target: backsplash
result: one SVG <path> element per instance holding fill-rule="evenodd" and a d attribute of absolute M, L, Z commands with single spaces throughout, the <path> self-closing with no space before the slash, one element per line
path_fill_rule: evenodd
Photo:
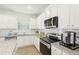
<path fill-rule="evenodd" d="M 65 31 L 74 31 L 78 34 L 76 35 L 79 35 L 79 29 L 44 29 L 42 30 L 37 30 L 40 32 L 45 32 L 45 34 L 48 33 L 59 33 L 60 34 L 64 32 Z"/>
<path fill-rule="evenodd" d="M 62 32 L 67 31 L 75 31 L 78 36 L 79 34 L 79 29 L 62 29 Z"/>
<path fill-rule="evenodd" d="M 50 33 L 60 33 L 62 31 L 59 29 L 43 29 L 45 30 L 40 30 L 41 32 Z"/>

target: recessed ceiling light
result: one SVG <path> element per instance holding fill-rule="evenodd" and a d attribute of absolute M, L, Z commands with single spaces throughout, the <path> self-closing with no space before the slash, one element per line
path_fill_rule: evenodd
<path fill-rule="evenodd" d="M 27 6 L 28 9 L 32 9 L 32 7 L 31 6 Z"/>

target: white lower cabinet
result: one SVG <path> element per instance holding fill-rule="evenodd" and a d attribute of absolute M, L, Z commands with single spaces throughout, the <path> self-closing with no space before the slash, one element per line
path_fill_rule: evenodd
<path fill-rule="evenodd" d="M 40 51 L 40 39 L 39 38 L 35 36 L 34 43 L 34 44 L 38 51 Z"/>
<path fill-rule="evenodd" d="M 32 36 L 18 36 L 17 39 L 17 47 L 21 47 L 30 45 L 34 45 L 33 44 L 34 37 Z"/>

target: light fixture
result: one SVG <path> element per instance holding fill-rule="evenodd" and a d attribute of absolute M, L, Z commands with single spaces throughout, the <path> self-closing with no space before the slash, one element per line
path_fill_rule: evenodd
<path fill-rule="evenodd" d="M 32 9 L 32 7 L 31 6 L 27 6 L 28 9 Z"/>

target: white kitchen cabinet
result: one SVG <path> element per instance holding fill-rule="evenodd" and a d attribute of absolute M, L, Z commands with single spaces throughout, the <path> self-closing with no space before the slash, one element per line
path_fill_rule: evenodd
<path fill-rule="evenodd" d="M 34 43 L 35 46 L 40 53 L 40 39 L 39 38 L 35 36 Z"/>
<path fill-rule="evenodd" d="M 45 29 L 44 23 L 45 17 L 45 13 L 42 13 L 37 19 L 37 28 L 40 29 Z"/>
<path fill-rule="evenodd" d="M 50 17 L 58 16 L 58 9 L 57 5 L 50 5 Z"/>
<path fill-rule="evenodd" d="M 70 29 L 75 28 L 76 29 L 77 28 L 78 30 L 79 26 L 79 22 L 78 24 L 79 20 L 78 21 L 79 17 L 79 5 L 75 5 L 63 4 L 64 5 L 60 4 L 62 5 L 49 5 L 42 14 L 39 14 L 41 15 L 37 18 L 37 22 L 38 26 L 36 26 L 40 29 L 45 29 L 44 24 L 44 20 L 48 19 L 55 16 L 58 16 L 58 28 L 62 29 L 65 28 Z"/>
<path fill-rule="evenodd" d="M 62 55 L 62 51 L 57 48 L 53 46 L 52 46 L 51 50 L 51 54 L 54 55 Z"/>
<path fill-rule="evenodd" d="M 79 28 L 79 5 L 71 5 L 70 18 L 71 29 L 72 28 L 76 28 L 74 29 Z"/>
<path fill-rule="evenodd" d="M 32 18 L 30 23 L 31 29 L 37 29 L 37 25 L 36 22 L 37 24 L 37 19 L 33 18 Z"/>
<path fill-rule="evenodd" d="M 34 36 L 18 36 L 17 39 L 17 47 L 21 47 L 26 46 L 33 45 Z"/>
<path fill-rule="evenodd" d="M 70 16 L 70 6 L 68 5 L 59 5 L 58 8 L 58 18 L 59 24 L 58 22 L 59 28 L 69 28 L 70 22 L 69 18 Z"/>
<path fill-rule="evenodd" d="M 78 24 L 79 20 L 79 5 L 59 5 L 58 8 L 58 14 L 59 24 L 59 28 L 65 28 L 76 29 L 77 28 L 78 30 L 79 26 L 79 22 Z"/>
<path fill-rule="evenodd" d="M 41 16 L 42 18 L 41 14 L 37 19 L 37 24 L 36 22 L 37 26 L 37 29 L 41 29 L 42 24 L 41 26 L 42 23 L 41 22 Z"/>
<path fill-rule="evenodd" d="M 45 10 L 45 19 L 49 19 L 50 17 L 50 6 L 48 6 Z"/>
<path fill-rule="evenodd" d="M 41 20 L 41 28 L 44 29 L 45 29 L 45 26 L 44 21 L 46 20 L 45 17 L 45 13 L 42 13 L 41 17 L 42 15 Z"/>

